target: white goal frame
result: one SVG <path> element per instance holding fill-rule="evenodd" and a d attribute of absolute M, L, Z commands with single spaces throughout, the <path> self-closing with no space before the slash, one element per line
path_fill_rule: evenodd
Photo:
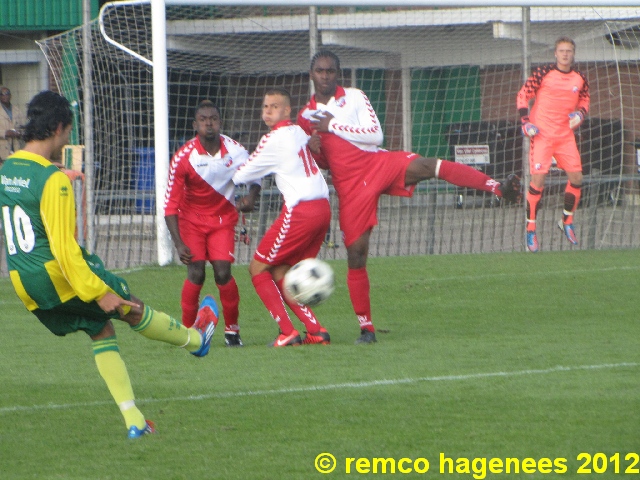
<path fill-rule="evenodd" d="M 297 109 L 306 103 L 311 92 L 307 62 L 321 44 L 336 51 L 342 61 L 340 83 L 366 91 L 381 120 L 387 149 L 414 151 L 425 156 L 472 163 L 499 181 L 512 171 L 527 176 L 526 145 L 514 99 L 532 66 L 552 62 L 554 40 L 568 34 L 578 43 L 576 62 L 591 84 L 591 110 L 576 136 L 585 168 L 585 184 L 576 224 L 581 244 L 572 248 L 556 226 L 563 209 L 565 176 L 558 170 L 550 177 L 537 224 L 544 251 L 622 248 L 640 248 L 640 60 L 640 5 L 630 0 L 536 1 L 455 1 L 405 0 L 398 4 L 376 0 L 310 0 L 124 0 L 104 4 L 97 19 L 90 19 L 86 0 L 83 26 L 37 41 L 49 65 L 51 84 L 78 108 L 72 144 L 84 145 L 86 218 L 77 218 L 80 239 L 85 228 L 87 249 L 100 255 L 109 268 L 129 268 L 156 263 L 163 265 L 178 261 L 162 215 L 170 155 L 192 135 L 192 109 L 203 97 L 217 101 L 223 110 L 224 132 L 251 149 L 266 130 L 258 115 L 262 92 L 271 85 L 291 90 Z M 377 226 L 371 234 L 370 257 L 525 252 L 525 205 L 505 205 L 489 195 L 453 186 L 439 179 L 419 183 L 412 198 L 380 197 Z M 257 243 L 281 207 L 278 193 L 268 178 L 256 211 L 243 217 L 236 228 L 236 262 L 249 263 Z M 339 201 L 331 188 L 332 225 L 318 256 L 322 259 L 346 260 L 338 221 Z M 458 148 L 478 144 L 482 158 L 458 156 Z M 0 276 L 8 276 L 6 261 L 0 255 Z M 100 32 L 103 15 L 108 36 Z M 492 153 L 486 164 L 486 148 Z"/>
<path fill-rule="evenodd" d="M 153 80 L 155 125 L 156 211 L 157 219 L 163 218 L 163 206 L 170 156 L 167 139 L 169 135 L 168 108 L 168 94 L 165 5 L 248 5 L 267 6 L 271 5 L 302 6 L 309 6 L 307 2 L 284 0 L 251 0 L 247 1 L 229 0 L 150 0 L 152 14 L 152 45 L 153 59 L 151 63 L 153 70 Z M 603 5 L 600 0 L 583 0 L 579 2 L 543 1 L 508 1 L 495 0 L 489 1 L 459 0 L 454 3 L 456 7 L 503 6 L 519 6 L 523 7 L 522 16 L 524 27 L 529 17 L 528 6 L 567 6 L 571 5 L 590 6 Z M 157 220 L 158 264 L 163 265 L 171 263 L 173 256 L 173 246 L 165 223 Z M 422 0 L 406 0 L 401 3 L 408 6 L 441 6 L 443 1 Z M 353 0 L 348 3 L 354 6 L 385 6 L 389 1 L 375 0 Z M 342 5 L 334 0 L 314 0 L 312 8 L 322 6 L 331 6 Z M 523 26 L 523 60 L 528 70 L 528 62 L 526 30 Z M 607 3 L 612 6 L 631 6 L 635 3 L 630 0 L 615 0 Z M 408 150 L 412 149 L 405 136 L 404 147 Z M 402 102 L 409 108 L 405 94 Z M 133 55 L 141 57 L 131 50 Z M 310 35 L 318 34 L 310 31 Z M 403 86 L 407 84 L 403 80 Z"/>

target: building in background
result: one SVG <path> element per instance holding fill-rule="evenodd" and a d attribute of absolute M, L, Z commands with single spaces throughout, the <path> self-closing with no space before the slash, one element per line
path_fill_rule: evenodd
<path fill-rule="evenodd" d="M 0 84 L 9 87 L 12 93 L 12 103 L 19 106 L 24 112 L 26 103 L 39 91 L 49 88 L 56 89 L 51 77 L 46 59 L 36 42 L 51 36 L 80 26 L 83 22 L 83 5 L 86 0 L 0 0 Z M 90 0 L 92 20 L 97 16 L 99 8 L 106 1 Z"/>

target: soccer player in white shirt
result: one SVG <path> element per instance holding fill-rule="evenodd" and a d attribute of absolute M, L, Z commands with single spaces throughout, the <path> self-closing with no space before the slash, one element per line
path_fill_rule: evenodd
<path fill-rule="evenodd" d="M 262 119 L 271 131 L 263 137 L 249 159 L 233 176 L 235 184 L 245 184 L 274 173 L 276 184 L 284 199 L 284 204 L 280 215 L 274 222 L 260 242 L 250 263 L 249 270 L 257 293 L 280 328 L 280 332 L 271 345 L 277 347 L 305 344 L 330 344 L 330 336 L 317 319 L 311 309 L 298 303 L 286 294 L 283 285 L 285 273 L 302 259 L 316 257 L 330 224 L 330 210 L 328 186 L 307 146 L 309 136 L 298 126 L 291 122 L 290 94 L 285 89 L 275 88 L 265 94 L 262 110 Z M 293 325 L 285 308 L 285 302 L 308 330 L 303 340 Z M 242 208 L 243 199 L 238 205 Z"/>

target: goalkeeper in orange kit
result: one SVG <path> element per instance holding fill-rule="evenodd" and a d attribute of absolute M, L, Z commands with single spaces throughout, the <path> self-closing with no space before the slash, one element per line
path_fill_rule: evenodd
<path fill-rule="evenodd" d="M 573 224 L 573 216 L 579 203 L 583 178 L 581 160 L 573 130 L 580 126 L 589 111 L 590 98 L 588 81 L 584 75 L 572 68 L 575 52 L 575 42 L 569 37 L 561 37 L 556 40 L 555 47 L 556 63 L 539 66 L 528 79 L 518 93 L 516 101 L 522 123 L 523 134 L 531 138 L 529 162 L 531 177 L 526 204 L 527 228 L 526 240 L 528 251 L 537 252 L 539 247 L 536 231 L 536 214 L 543 191 L 545 178 L 551 166 L 552 158 L 556 159 L 558 167 L 567 172 L 568 180 L 565 191 L 563 217 L 557 224 L 572 245 L 578 244 Z M 529 113 L 529 102 L 535 99 L 535 102 Z"/>

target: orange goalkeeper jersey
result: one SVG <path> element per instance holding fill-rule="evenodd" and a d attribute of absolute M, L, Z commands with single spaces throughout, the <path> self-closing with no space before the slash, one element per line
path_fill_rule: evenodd
<path fill-rule="evenodd" d="M 588 81 L 582 73 L 572 69 L 568 72 L 559 71 L 556 64 L 548 64 L 537 68 L 527 80 L 517 95 L 516 103 L 521 116 L 527 115 L 530 101 L 535 98 L 535 103 L 529 115 L 530 121 L 544 134 L 558 135 L 570 131 L 568 115 L 580 109 L 586 117 L 589 110 L 590 98 Z"/>

